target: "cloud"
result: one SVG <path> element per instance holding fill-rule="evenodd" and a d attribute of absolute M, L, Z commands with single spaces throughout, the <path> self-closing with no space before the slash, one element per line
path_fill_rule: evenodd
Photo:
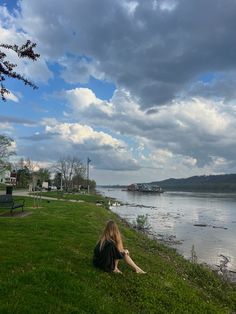
<path fill-rule="evenodd" d="M 37 124 L 36 122 L 32 120 L 19 117 L 9 116 L 1 116 L 0 114 L 0 122 L 3 123 L 9 123 L 13 124 L 11 123 L 22 124 L 28 126 L 32 126 Z"/>
<path fill-rule="evenodd" d="M 109 130 L 137 139 L 137 146 L 142 147 L 142 152 L 139 156 L 143 161 L 146 158 L 145 151 L 155 152 L 158 156 L 158 164 L 166 164 L 163 160 L 171 154 L 174 156 L 182 156 L 182 161 L 185 165 L 190 167 L 194 166 L 203 167 L 212 163 L 212 155 L 232 160 L 235 153 L 236 141 L 236 136 L 234 130 L 234 126 L 236 122 L 236 113 L 233 106 L 224 103 L 220 101 L 212 101 L 203 98 L 180 101 L 176 101 L 168 106 L 163 106 L 156 110 L 144 112 L 140 109 L 139 103 L 129 93 L 124 90 L 116 90 L 112 98 L 108 101 L 102 101 L 95 96 L 92 92 L 87 89 L 77 89 L 69 91 L 73 98 L 67 98 L 69 107 L 72 112 L 67 115 L 76 119 L 83 120 L 86 124 L 91 124 L 97 127 L 101 125 Z M 151 162 L 152 158 L 149 155 L 148 161 Z"/>
<path fill-rule="evenodd" d="M 52 77 L 54 83 L 59 75 L 64 81 L 63 91 L 55 91 L 61 101 L 63 118 L 57 109 L 57 119 L 43 119 L 40 124 L 40 133 L 35 133 L 19 138 L 19 148 L 24 155 L 32 154 L 37 158 L 52 161 L 65 153 L 81 155 L 85 159 L 89 156 L 93 161 L 96 170 L 105 168 L 107 177 L 111 170 L 115 170 L 120 181 L 124 171 L 132 178 L 144 177 L 147 172 L 150 178 L 155 172 L 162 177 L 236 171 L 235 155 L 236 151 L 236 136 L 234 131 L 236 119 L 235 101 L 236 65 L 235 57 L 236 45 L 233 40 L 236 23 L 236 1 L 230 0 L 226 3 L 209 0 L 190 1 L 184 0 L 111 1 L 71 0 L 69 6 L 65 1 L 59 0 L 45 1 L 25 0 L 19 2 L 19 6 L 12 16 L 5 8 L 0 6 L 0 30 L 3 39 L 10 43 L 24 43 L 26 38 L 31 38 L 38 43 L 38 49 L 41 56 L 40 63 L 25 66 L 24 62 L 19 66 L 26 76 L 45 83 Z M 116 90 L 110 99 L 104 100 L 96 96 L 97 88 L 91 82 L 91 78 L 114 83 Z M 22 123 L 22 119 L 11 118 L 13 123 Z M 56 69 L 54 77 L 48 65 Z M 2 123 L 12 123 L 5 119 Z M 92 85 L 94 90 L 87 88 Z M 134 170 L 131 175 L 129 169 Z M 49 108 L 48 115 L 52 114 Z"/>
<path fill-rule="evenodd" d="M 104 149 L 109 149 L 111 148 L 117 150 L 123 148 L 124 144 L 116 139 L 113 138 L 109 135 L 103 132 L 94 131 L 91 127 L 74 123 L 62 123 L 60 124 L 58 123 L 53 125 L 46 125 L 46 133 L 53 134 L 57 134 L 63 139 L 79 145 L 85 144 L 94 150 L 100 147 Z"/>
<path fill-rule="evenodd" d="M 87 108 L 92 105 L 98 105 L 102 103 L 102 101 L 96 97 L 96 96 L 93 91 L 87 88 L 74 88 L 76 89 L 68 90 L 65 93 L 65 95 L 69 102 L 75 109 L 79 111 L 79 110 Z"/>
<path fill-rule="evenodd" d="M 7 59 L 14 64 L 18 64 L 14 71 L 37 83 L 47 83 L 49 79 L 53 77 L 53 73 L 49 69 L 47 65 L 47 59 L 44 55 L 40 57 L 37 62 L 32 62 L 31 60 L 23 59 L 24 58 L 19 59 L 16 53 L 8 49 L 2 48 L 0 49 L 7 53 Z M 35 39 L 28 34 L 18 28 L 16 19 L 9 13 L 6 7 L 0 5 L 0 16 L 2 19 L 2 23 L 0 23 L 0 29 L 1 43 L 12 45 L 16 45 L 20 46 L 24 44 L 28 39 L 35 43 Z M 40 51 L 39 46 L 36 49 L 37 53 Z"/>
<path fill-rule="evenodd" d="M 102 0 L 98 3 L 91 0 L 81 1 L 71 0 L 69 6 L 63 1 L 38 1 L 26 0 L 21 2 L 18 17 L 15 21 L 26 32 L 40 44 L 42 53 L 50 59 L 55 61 L 69 53 L 73 58 L 63 59 L 62 66 L 66 69 L 62 75 L 66 81 L 73 82 L 80 81 L 84 82 L 88 80 L 89 75 L 102 76 L 116 83 L 119 89 L 124 88 L 134 95 L 139 97 L 141 107 L 146 108 L 169 103 L 181 95 L 197 81 L 199 77 L 210 72 L 219 73 L 223 71 L 227 81 L 230 71 L 235 70 L 236 64 L 235 60 L 236 46 L 233 40 L 234 36 L 236 4 L 234 0 L 228 0 L 227 5 L 220 1 L 216 6 L 214 0 L 202 0 L 191 2 L 187 0 L 135 1 L 126 0 L 113 2 L 106 0 Z M 92 63 L 86 61 L 92 59 Z M 73 69 L 77 70 L 77 76 Z M 216 94 L 222 95 L 215 90 Z"/>
<path fill-rule="evenodd" d="M 23 141 L 19 147 L 19 155 L 23 154 L 30 157 L 35 160 L 47 160 L 50 162 L 57 160 L 62 156 L 67 155 L 75 155 L 85 161 L 88 155 L 96 169 L 103 169 L 116 171 L 135 170 L 139 169 L 140 167 L 137 161 L 129 152 L 127 146 L 123 141 L 119 140 L 104 132 L 95 130 L 89 126 L 76 123 L 66 123 L 60 122 L 55 119 L 48 118 L 43 120 L 42 124 L 44 127 L 44 133 L 40 134 L 35 134 L 26 138 L 25 137 L 20 139 L 21 141 L 27 139 L 27 142 Z"/>
<path fill-rule="evenodd" d="M 104 119 L 112 115 L 113 109 L 112 104 L 106 101 L 104 101 L 96 97 L 95 93 L 90 89 L 86 88 L 76 88 L 74 89 L 65 91 L 60 95 L 66 99 L 68 103 L 70 108 L 72 108 L 72 109 L 76 115 L 81 115 L 81 113 L 85 113 L 89 116 L 93 116 L 99 118 L 104 118 Z"/>
<path fill-rule="evenodd" d="M 24 140 L 36 142 L 43 141 L 47 140 L 52 139 L 53 135 L 54 134 L 41 134 L 38 132 L 35 133 L 35 134 L 28 136 L 21 136 L 20 139 L 24 139 Z"/>
<path fill-rule="evenodd" d="M 191 85 L 189 89 L 185 91 L 185 97 L 197 97 L 201 96 L 201 97 L 210 99 L 219 100 L 220 99 L 226 103 L 229 103 L 235 100 L 236 96 L 235 86 L 236 82 L 236 71 L 231 71 L 225 72 L 223 71 L 218 73 L 207 73 L 205 77 L 199 78 L 199 80 Z"/>
<path fill-rule="evenodd" d="M 157 9 L 158 6 L 160 9 L 160 10 L 165 11 L 170 11 L 170 12 L 174 10 L 176 7 L 178 3 L 177 1 L 173 0 L 162 0 L 158 2 L 156 1 L 154 1 L 154 5 Z"/>
<path fill-rule="evenodd" d="M 13 130 L 14 129 L 12 125 L 10 123 L 6 122 L 5 123 L 1 123 L 0 126 L 0 130 L 5 130 L 3 131 L 8 130 Z"/>
<path fill-rule="evenodd" d="M 14 102 L 19 102 L 19 98 L 13 93 L 10 91 L 9 90 L 9 94 L 5 94 L 5 98 L 8 100 L 10 100 Z"/>
<path fill-rule="evenodd" d="M 68 57 L 64 57 L 59 60 L 59 63 L 62 68 L 61 75 L 65 82 L 72 84 L 75 84 L 79 82 L 82 83 L 88 83 L 91 76 L 97 79 L 102 80 L 106 77 L 105 76 L 99 68 L 99 63 L 91 60 L 89 60 L 83 57 L 81 58 L 76 58 L 71 56 L 70 58 Z"/>

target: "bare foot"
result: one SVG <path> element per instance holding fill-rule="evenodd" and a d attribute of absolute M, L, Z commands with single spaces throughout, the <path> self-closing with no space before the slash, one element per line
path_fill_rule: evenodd
<path fill-rule="evenodd" d="M 117 268 L 116 268 L 112 271 L 115 273 L 123 274 L 122 273 L 122 272 Z"/>
<path fill-rule="evenodd" d="M 142 274 L 146 274 L 146 272 L 145 272 L 140 268 L 138 268 L 134 271 L 137 273 Z"/>

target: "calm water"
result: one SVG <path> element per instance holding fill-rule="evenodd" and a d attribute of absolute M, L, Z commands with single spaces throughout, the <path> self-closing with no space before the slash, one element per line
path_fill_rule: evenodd
<path fill-rule="evenodd" d="M 189 192 L 166 192 L 162 194 L 147 194 L 143 193 L 122 191 L 119 189 L 104 189 L 99 190 L 108 197 L 112 197 L 122 202 L 128 203 L 131 205 L 117 206 L 112 206 L 112 210 L 131 223 L 135 221 L 138 215 L 143 214 L 148 214 L 148 220 L 151 227 L 151 231 L 159 238 L 174 236 L 174 239 L 182 242 L 179 244 L 170 244 L 174 247 L 186 258 L 190 258 L 191 254 L 192 244 L 194 246 L 199 262 L 205 262 L 210 265 L 219 265 L 222 258 L 218 255 L 222 254 L 230 259 L 230 263 L 228 265 L 228 269 L 236 271 L 236 194 L 224 194 Z M 203 224 L 208 226 L 204 227 L 194 226 L 194 224 Z M 143 205 L 138 207 L 134 205 Z"/>

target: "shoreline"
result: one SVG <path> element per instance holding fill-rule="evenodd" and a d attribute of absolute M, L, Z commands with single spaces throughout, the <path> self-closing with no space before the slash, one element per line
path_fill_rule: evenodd
<path fill-rule="evenodd" d="M 183 240 L 176 240 L 176 236 L 172 235 L 165 238 L 165 235 L 161 234 L 158 236 L 151 232 L 147 229 L 138 229 L 131 223 L 117 213 L 112 210 L 113 205 L 109 206 L 108 204 L 108 209 L 114 214 L 118 216 L 120 220 L 126 224 L 129 228 L 145 235 L 149 238 L 163 245 L 168 248 L 173 249 L 180 256 L 191 263 L 190 259 L 186 258 L 180 253 L 178 252 L 177 248 L 171 246 L 176 245 L 182 244 Z M 236 284 L 236 271 L 227 269 L 227 265 L 229 261 L 227 257 L 220 253 L 221 258 L 220 265 L 212 265 L 205 262 L 194 262 L 199 265 L 207 267 L 207 268 L 215 273 L 221 280 L 225 280 L 232 284 Z M 111 200 L 119 204 L 119 206 L 129 206 L 149 208 L 155 208 L 154 206 L 150 206 L 138 204 L 131 204 L 127 202 L 123 202 L 119 201 L 114 197 L 110 197 L 103 195 L 99 193 L 101 195 L 107 199 L 107 200 Z"/>
<path fill-rule="evenodd" d="M 225 280 L 232 284 L 236 284 L 236 271 L 228 270 L 227 267 L 227 262 L 225 265 L 224 260 L 223 261 L 222 265 L 211 265 L 204 262 L 202 263 L 194 262 L 198 265 L 207 267 L 207 268 L 215 273 L 221 280 Z M 148 237 L 148 238 L 153 240 L 161 244 L 170 249 L 172 249 L 180 256 L 191 263 L 190 259 L 185 258 L 184 256 L 177 251 L 177 249 L 172 247 L 171 244 L 173 244 L 173 240 L 172 239 L 169 243 L 167 240 L 161 240 L 156 236 L 144 229 L 145 230 L 138 229 L 136 228 L 130 223 L 125 219 L 118 214 L 114 212 L 109 208 L 110 211 L 114 214 L 118 216 L 120 220 L 133 230 L 134 230 L 139 233 L 141 233 Z M 224 258 L 223 259 L 228 259 L 222 254 L 220 255 Z M 179 243 L 174 243 L 177 244 L 181 244 Z"/>

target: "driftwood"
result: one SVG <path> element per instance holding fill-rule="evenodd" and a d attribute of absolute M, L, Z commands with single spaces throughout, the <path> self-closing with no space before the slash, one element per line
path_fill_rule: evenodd
<path fill-rule="evenodd" d="M 227 227 L 210 225 L 206 224 L 194 224 L 194 226 L 201 227 L 211 227 L 215 229 L 222 229 L 227 230 L 228 228 Z"/>
<path fill-rule="evenodd" d="M 213 228 L 222 229 L 227 230 L 228 228 L 227 227 L 217 226 L 213 226 Z"/>

